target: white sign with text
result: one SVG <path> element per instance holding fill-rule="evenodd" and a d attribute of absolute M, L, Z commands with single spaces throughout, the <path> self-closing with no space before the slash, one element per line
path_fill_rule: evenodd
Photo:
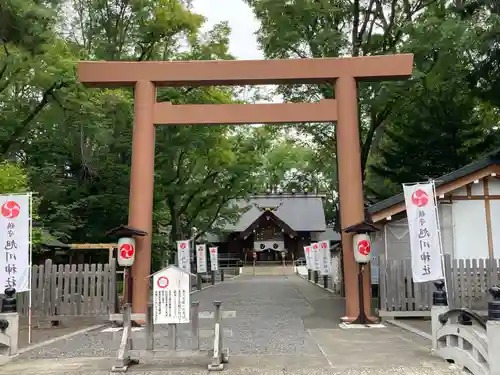
<path fill-rule="evenodd" d="M 330 247 L 330 243 L 329 239 L 324 241 L 320 241 L 319 244 L 320 269 L 320 271 L 319 269 L 321 275 L 330 275 L 331 273 L 331 262 Z"/>
<path fill-rule="evenodd" d="M 190 253 L 190 240 L 186 240 L 182 241 L 177 241 L 177 259 L 178 263 L 177 263 L 179 268 L 189 273 L 191 272 Z"/>
<path fill-rule="evenodd" d="M 196 245 L 196 253 L 197 269 L 197 273 L 204 273 L 208 272 L 207 265 L 206 248 L 206 244 L 200 244 Z"/>
<path fill-rule="evenodd" d="M 320 271 L 321 267 L 320 262 L 320 250 L 319 245 L 318 243 L 314 243 L 310 246 L 312 246 L 312 250 L 313 266 L 312 270 L 316 271 Z"/>
<path fill-rule="evenodd" d="M 219 267 L 218 256 L 218 248 L 216 247 L 210 247 L 209 249 L 210 263 L 212 272 L 213 271 L 218 271 Z"/>
<path fill-rule="evenodd" d="M 4 195 L 0 196 L 0 239 L 3 250 L 2 256 L 0 256 L 0 283 L 1 293 L 7 288 L 15 288 L 17 293 L 24 292 L 29 290 L 30 264 L 30 223 L 31 219 L 30 214 L 31 194 L 24 194 L 22 195 Z"/>
<path fill-rule="evenodd" d="M 153 324 L 176 324 L 189 323 L 190 319 L 190 274 L 175 266 L 170 266 L 153 274 Z"/>
<path fill-rule="evenodd" d="M 442 266 L 442 252 L 438 226 L 437 210 L 434 189 L 434 182 L 422 184 L 403 185 L 408 222 L 413 280 L 415 282 L 423 282 L 439 280 L 444 278 Z"/>
<path fill-rule="evenodd" d="M 309 269 L 313 269 L 313 261 L 312 246 L 310 245 L 308 246 L 304 246 L 304 251 L 306 263 L 306 268 Z"/>

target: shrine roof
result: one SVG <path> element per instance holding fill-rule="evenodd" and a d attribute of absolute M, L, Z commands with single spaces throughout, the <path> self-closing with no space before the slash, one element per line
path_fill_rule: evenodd
<path fill-rule="evenodd" d="M 265 212 L 266 208 L 271 210 L 273 214 L 297 232 L 301 231 L 306 232 L 321 232 L 326 230 L 326 226 L 323 202 L 325 195 L 307 194 L 269 194 L 267 195 L 257 195 L 250 197 L 246 200 L 238 200 L 234 201 L 235 205 L 243 209 L 247 208 L 236 223 L 226 225 L 225 231 L 238 232 L 243 232 Z"/>

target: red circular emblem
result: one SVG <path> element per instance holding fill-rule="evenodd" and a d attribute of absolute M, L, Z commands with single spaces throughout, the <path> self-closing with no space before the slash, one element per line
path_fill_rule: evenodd
<path fill-rule="evenodd" d="M 364 256 L 368 256 L 370 254 L 371 250 L 371 246 L 369 241 L 365 240 L 360 240 L 362 241 L 359 241 L 357 246 L 358 250 L 359 253 Z"/>
<path fill-rule="evenodd" d="M 327 245 L 324 241 L 323 243 L 322 241 L 321 246 L 323 249 L 327 248 Z"/>
<path fill-rule="evenodd" d="M 411 197 L 412 203 L 418 207 L 422 207 L 426 205 L 428 203 L 429 199 L 428 194 L 424 191 L 420 189 L 418 189 L 413 193 Z"/>
<path fill-rule="evenodd" d="M 306 247 L 305 249 L 308 254 L 310 251 L 310 247 Z"/>
<path fill-rule="evenodd" d="M 1 214 L 6 218 L 12 219 L 17 217 L 19 214 L 21 209 L 19 204 L 17 202 L 13 201 L 6 201 L 1 207 Z"/>
<path fill-rule="evenodd" d="M 183 249 L 187 248 L 186 247 L 186 243 L 184 242 L 183 242 L 180 244 L 180 248 Z"/>
<path fill-rule="evenodd" d="M 210 248 L 210 252 L 213 254 L 215 254 L 217 249 L 216 248 L 212 248 L 211 250 Z"/>
<path fill-rule="evenodd" d="M 318 249 L 318 245 L 316 244 L 314 244 L 314 249 Z"/>
<path fill-rule="evenodd" d="M 165 276 L 160 276 L 157 281 L 157 284 L 159 288 L 163 289 L 167 287 L 168 287 L 169 283 L 169 279 Z"/>
<path fill-rule="evenodd" d="M 120 255 L 122 259 L 129 259 L 133 257 L 134 255 L 135 250 L 133 245 L 128 243 L 124 243 L 123 245 L 122 243 L 119 249 L 120 251 Z"/>

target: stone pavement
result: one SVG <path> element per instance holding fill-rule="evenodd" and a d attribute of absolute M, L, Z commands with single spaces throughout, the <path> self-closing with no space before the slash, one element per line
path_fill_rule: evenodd
<path fill-rule="evenodd" d="M 361 329 L 340 329 L 338 324 L 344 313 L 343 300 L 297 276 L 243 276 L 192 295 L 192 301 L 199 300 L 201 315 L 207 315 L 212 309 L 212 302 L 217 299 L 223 302 L 222 309 L 228 317 L 222 324 L 230 336 L 225 338 L 225 344 L 230 350 L 230 361 L 223 373 L 230 375 L 263 374 L 281 375 L 360 374 L 420 374 L 424 375 L 461 374 L 440 359 L 431 356 L 428 341 L 399 328 L 389 325 L 385 328 Z M 14 374 L 18 375 L 33 374 L 40 375 L 71 374 L 101 375 L 108 374 L 121 337 L 121 332 L 104 332 L 100 329 L 24 353 L 11 363 L 0 368 L 0 375 Z M 208 356 L 175 360 L 157 359 L 143 359 L 140 364 L 131 368 L 128 373 L 139 375 L 190 375 L 207 374 Z M 165 328 L 155 327 L 156 348 L 169 346 Z M 187 327 L 179 331 L 179 347 L 186 349 L 193 345 Z M 144 331 L 133 332 L 135 348 L 144 348 Z M 213 327 L 213 319 L 200 319 L 201 329 Z M 211 343 L 208 338 L 201 341 L 201 348 L 210 348 Z"/>
<path fill-rule="evenodd" d="M 31 345 L 29 342 L 28 323 L 27 318 L 22 317 L 20 320 L 19 339 L 19 348 L 23 349 L 32 345 L 40 344 L 45 341 L 55 339 L 61 336 L 65 336 L 74 332 L 92 328 L 93 327 L 104 325 L 106 321 L 102 318 L 90 317 L 81 317 L 62 320 L 58 326 L 54 327 L 50 324 L 50 321 L 45 320 L 39 323 L 36 318 L 33 320 L 32 339 Z"/>

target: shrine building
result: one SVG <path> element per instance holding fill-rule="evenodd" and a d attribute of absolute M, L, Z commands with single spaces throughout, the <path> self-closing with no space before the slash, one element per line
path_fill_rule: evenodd
<path fill-rule="evenodd" d="M 296 260 L 304 256 L 303 247 L 313 242 L 330 239 L 332 247 L 340 242 L 340 235 L 327 225 L 325 220 L 324 201 L 327 196 L 307 193 L 269 193 L 271 194 L 255 195 L 245 199 L 233 201 L 233 204 L 241 210 L 241 214 L 235 223 L 225 225 L 221 234 L 217 236 L 212 234 L 207 235 L 206 241 L 219 247 L 219 254 L 222 262 L 226 259 L 238 259 L 244 263 L 253 261 L 253 253 L 255 250 L 257 264 L 267 264 L 275 262 L 282 262 L 281 253 L 285 252 L 287 261 Z"/>

